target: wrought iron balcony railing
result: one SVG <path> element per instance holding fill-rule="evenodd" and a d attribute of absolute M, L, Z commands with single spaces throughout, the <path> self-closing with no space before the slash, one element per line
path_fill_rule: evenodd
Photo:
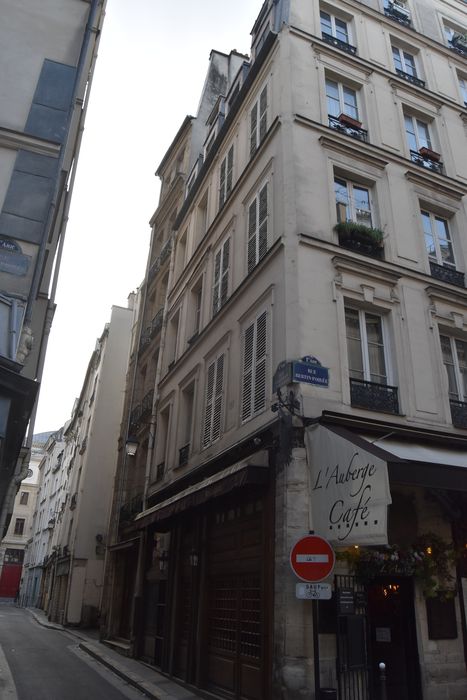
<path fill-rule="evenodd" d="M 425 81 L 413 75 L 402 70 L 396 68 L 396 72 L 399 77 L 412 84 L 421 88 L 425 88 Z"/>
<path fill-rule="evenodd" d="M 396 3 L 389 2 L 387 6 L 383 9 L 386 16 L 395 21 L 405 26 L 411 26 L 411 18 L 410 11 Z"/>
<path fill-rule="evenodd" d="M 134 516 L 141 512 L 143 508 L 143 502 L 142 497 L 138 495 L 133 498 L 127 502 L 120 508 L 119 519 L 120 524 L 133 520 Z"/>
<path fill-rule="evenodd" d="M 467 402 L 450 399 L 450 405 L 452 422 L 455 427 L 467 429 Z"/>
<path fill-rule="evenodd" d="M 398 391 L 397 387 L 351 378 L 350 383 L 351 402 L 352 406 L 378 411 L 395 414 L 399 414 Z"/>
<path fill-rule="evenodd" d="M 140 418 L 144 417 L 151 414 L 154 394 L 154 390 L 149 390 L 143 398 L 141 405 L 142 412 Z"/>
<path fill-rule="evenodd" d="M 365 142 L 368 142 L 368 131 L 360 127 L 354 126 L 348 123 L 343 123 L 339 118 L 328 115 L 329 123 L 329 127 L 344 134 Z"/>
<path fill-rule="evenodd" d="M 348 43 L 337 38 L 332 35 L 322 31 L 322 39 L 327 43 L 335 47 L 352 55 L 356 55 L 357 51 L 356 47 Z"/>
<path fill-rule="evenodd" d="M 467 38 L 461 35 L 457 35 L 452 38 L 449 42 L 449 47 L 458 54 L 462 56 L 467 57 Z"/>
<path fill-rule="evenodd" d="M 428 156 L 424 155 L 417 151 L 411 150 L 410 154 L 412 162 L 420 166 L 430 170 L 439 174 L 443 174 L 443 163 L 438 160 L 434 160 Z"/>
<path fill-rule="evenodd" d="M 156 482 L 158 482 L 162 480 L 164 476 L 165 470 L 165 462 L 162 462 L 157 465 L 156 470 Z"/>
<path fill-rule="evenodd" d="M 163 306 L 157 313 L 153 319 L 151 323 L 151 337 L 154 337 L 160 330 L 162 326 L 163 320 L 163 313 L 164 311 Z"/>
<path fill-rule="evenodd" d="M 158 257 L 156 259 L 151 266 L 148 273 L 148 281 L 150 282 L 155 277 L 157 273 L 169 256 L 172 248 L 172 240 L 169 238 L 163 246 Z"/>
<path fill-rule="evenodd" d="M 190 448 L 190 443 L 189 443 L 180 448 L 179 451 L 179 466 L 187 465 L 188 461 Z"/>
<path fill-rule="evenodd" d="M 465 287 L 465 274 L 452 267 L 444 265 L 440 265 L 430 260 L 430 269 L 432 277 L 451 284 L 461 287 Z"/>

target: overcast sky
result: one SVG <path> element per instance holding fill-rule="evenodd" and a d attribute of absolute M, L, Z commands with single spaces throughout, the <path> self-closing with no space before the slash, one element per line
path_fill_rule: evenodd
<path fill-rule="evenodd" d="M 214 48 L 227 53 L 233 49 L 249 54 L 251 30 L 263 0 L 171 0 L 107 0 L 107 11 L 94 78 L 72 202 L 56 300 L 57 308 L 50 337 L 34 433 L 60 428 L 70 417 L 74 399 L 79 396 L 90 356 L 114 305 L 127 306 L 127 295 L 139 286 L 144 276 L 149 243 L 149 220 L 157 206 L 160 181 L 153 174 L 186 115 L 195 115 L 208 65 L 210 51 Z"/>

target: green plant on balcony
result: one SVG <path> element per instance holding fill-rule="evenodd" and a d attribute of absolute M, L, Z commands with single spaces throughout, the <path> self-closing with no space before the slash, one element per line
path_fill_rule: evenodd
<path fill-rule="evenodd" d="M 334 231 L 338 234 L 340 246 L 350 248 L 371 255 L 380 255 L 384 245 L 384 235 L 382 230 L 351 221 L 344 221 L 337 223 L 334 227 Z"/>

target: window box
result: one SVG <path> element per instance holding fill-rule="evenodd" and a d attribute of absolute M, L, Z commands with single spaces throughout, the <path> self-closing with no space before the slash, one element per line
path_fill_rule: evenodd
<path fill-rule="evenodd" d="M 426 147 L 423 147 L 419 149 L 419 151 L 420 155 L 425 159 L 431 160 L 432 161 L 439 162 L 441 157 L 441 155 L 431 149 Z"/>
<path fill-rule="evenodd" d="M 370 227 L 351 221 L 344 221 L 335 225 L 334 230 L 338 235 L 339 241 L 339 245 L 362 253 L 376 257 L 381 257 L 384 246 L 384 233 L 379 229 Z"/>
<path fill-rule="evenodd" d="M 341 113 L 338 118 L 339 122 L 344 125 L 352 127 L 357 129 L 361 129 L 362 127 L 362 122 L 344 113 Z"/>

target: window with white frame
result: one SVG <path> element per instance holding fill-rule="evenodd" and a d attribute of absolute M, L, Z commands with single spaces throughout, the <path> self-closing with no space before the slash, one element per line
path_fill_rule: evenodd
<path fill-rule="evenodd" d="M 326 34 L 346 43 L 350 43 L 350 34 L 347 22 L 325 11 L 321 10 L 320 13 L 320 22 L 322 34 Z"/>
<path fill-rule="evenodd" d="M 247 255 L 247 268 L 249 273 L 254 268 L 265 255 L 268 249 L 268 213 L 269 209 L 268 196 L 268 183 L 265 183 L 259 190 L 248 207 L 248 232 Z"/>
<path fill-rule="evenodd" d="M 233 179 L 234 148 L 233 144 L 228 151 L 227 155 L 224 158 L 221 163 L 219 177 L 219 209 L 222 208 L 232 189 Z"/>
<path fill-rule="evenodd" d="M 357 97 L 357 92 L 352 88 L 340 82 L 327 78 L 326 81 L 326 94 L 328 115 L 337 118 L 340 114 L 344 114 L 358 121 L 359 121 L 359 113 Z"/>
<path fill-rule="evenodd" d="M 371 207 L 370 190 L 356 183 L 336 177 L 334 181 L 335 197 L 337 213 L 337 219 L 339 223 L 349 221 L 364 225 L 372 228 L 373 222 Z"/>
<path fill-rule="evenodd" d="M 454 401 L 467 402 L 467 343 L 459 339 L 444 335 L 440 335 L 441 346 L 444 365 L 446 369 L 448 377 L 448 384 L 449 398 Z"/>
<path fill-rule="evenodd" d="M 400 71 L 415 78 L 418 76 L 415 56 L 407 51 L 397 46 L 392 45 L 392 50 L 393 60 L 396 71 Z"/>
<path fill-rule="evenodd" d="M 450 267 L 455 268 L 455 259 L 451 236 L 448 221 L 444 218 L 426 210 L 422 210 L 421 213 L 426 249 L 430 260 L 438 264 Z"/>
<path fill-rule="evenodd" d="M 214 316 L 224 304 L 228 298 L 229 286 L 230 254 L 230 238 L 226 238 L 216 252 L 214 256 L 213 294 L 212 303 L 212 315 Z"/>
<path fill-rule="evenodd" d="M 359 309 L 345 307 L 345 316 L 349 374 L 352 379 L 367 381 L 384 385 L 388 385 L 388 369 L 387 350 L 385 340 L 384 320 L 382 316 Z"/>
<path fill-rule="evenodd" d="M 447 44 L 452 48 L 457 49 L 461 54 L 467 53 L 467 30 L 459 25 L 457 27 L 444 23 L 444 32 Z"/>
<path fill-rule="evenodd" d="M 266 134 L 268 123 L 268 93 L 267 86 L 264 86 L 260 93 L 258 98 L 250 110 L 250 157 L 253 156 Z"/>
<path fill-rule="evenodd" d="M 221 353 L 212 361 L 208 364 L 206 373 L 205 406 L 202 440 L 203 447 L 207 447 L 220 438 L 222 430 L 223 408 L 224 382 L 225 360 L 225 354 Z"/>
<path fill-rule="evenodd" d="M 463 101 L 465 106 L 467 107 L 467 79 L 463 77 L 459 77 L 459 86 Z"/>
<path fill-rule="evenodd" d="M 203 290 L 203 280 L 201 277 L 191 290 L 191 308 L 192 322 L 189 340 L 193 339 L 198 335 L 202 325 L 202 312 Z"/>
<path fill-rule="evenodd" d="M 242 378 L 241 420 L 245 422 L 261 412 L 266 408 L 268 396 L 268 352 L 269 348 L 268 313 L 265 309 L 257 315 L 244 329 L 243 333 Z"/>
<path fill-rule="evenodd" d="M 410 151 L 418 151 L 422 148 L 432 149 L 432 142 L 430 134 L 429 124 L 426 122 L 412 115 L 405 114 L 404 117 L 407 140 Z"/>

